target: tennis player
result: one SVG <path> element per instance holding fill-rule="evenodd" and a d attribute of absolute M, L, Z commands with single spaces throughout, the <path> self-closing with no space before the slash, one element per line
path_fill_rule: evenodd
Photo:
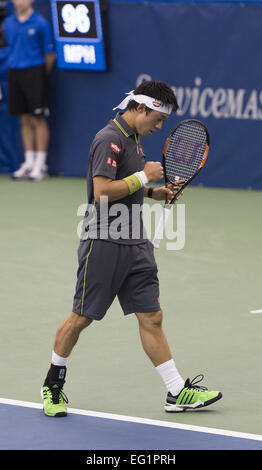
<path fill-rule="evenodd" d="M 152 243 L 146 237 L 140 210 L 140 217 L 134 217 L 133 205 L 142 207 L 144 196 L 158 200 L 172 197 L 182 184 L 182 180 L 177 181 L 177 187 L 170 188 L 145 186 L 151 182 L 156 182 L 162 179 L 163 169 L 160 162 L 145 161 L 141 138 L 148 136 L 161 129 L 164 122 L 172 112 L 176 112 L 178 108 L 177 101 L 172 89 L 161 81 L 149 81 L 141 84 L 134 92 L 130 92 L 117 108 L 125 111 L 117 114 L 95 137 L 90 149 L 87 174 L 88 208 L 85 229 L 87 236 L 81 240 L 78 252 L 79 264 L 72 312 L 57 330 L 50 367 L 41 390 L 46 416 L 66 416 L 68 399 L 64 393 L 64 387 L 68 358 L 83 329 L 89 326 L 92 322 L 102 320 L 117 295 L 125 315 L 135 314 L 138 320 L 140 335 L 143 348 L 167 387 L 166 411 L 179 411 L 206 406 L 220 399 L 222 395 L 219 391 L 211 391 L 197 385 L 202 379 L 202 375 L 192 381 L 182 378 L 171 355 L 168 343 L 162 329 L 162 312 L 159 302 L 159 284 Z M 117 221 L 118 211 L 125 206 L 127 216 L 119 233 Z"/>

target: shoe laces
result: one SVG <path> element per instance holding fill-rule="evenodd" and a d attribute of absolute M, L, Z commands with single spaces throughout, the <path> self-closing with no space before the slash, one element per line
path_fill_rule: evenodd
<path fill-rule="evenodd" d="M 204 391 L 208 390 L 207 387 L 203 386 L 196 385 L 203 380 L 204 376 L 203 374 L 200 374 L 198 375 L 190 381 L 189 379 L 186 380 L 185 385 L 186 388 L 191 388 Z"/>
<path fill-rule="evenodd" d="M 68 403 L 68 399 L 61 386 L 59 386 L 56 384 L 49 386 L 50 392 L 51 390 L 52 400 L 54 404 L 58 404 L 62 398 L 65 402 L 66 403 Z"/>

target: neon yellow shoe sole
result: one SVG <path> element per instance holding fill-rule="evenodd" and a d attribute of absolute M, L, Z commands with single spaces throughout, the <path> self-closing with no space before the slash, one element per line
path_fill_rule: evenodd
<path fill-rule="evenodd" d="M 222 393 L 218 391 L 210 391 L 205 387 L 195 385 L 202 380 L 204 376 L 201 374 L 193 379 L 191 382 L 188 378 L 185 383 L 185 386 L 179 394 L 179 395 L 175 397 L 169 392 L 168 393 L 165 405 L 165 411 L 170 412 L 179 412 L 188 410 L 192 410 L 208 406 L 222 398 Z M 200 380 L 196 381 L 199 376 Z"/>
<path fill-rule="evenodd" d="M 62 388 L 57 385 L 53 385 L 49 387 L 44 385 L 41 389 L 41 396 L 43 400 L 44 404 L 44 411 L 47 416 L 54 417 L 62 417 L 67 416 L 67 409 L 65 403 L 68 403 L 68 399 L 64 393 Z"/>

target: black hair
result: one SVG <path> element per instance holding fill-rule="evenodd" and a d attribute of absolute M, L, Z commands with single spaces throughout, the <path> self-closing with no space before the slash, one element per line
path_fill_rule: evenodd
<path fill-rule="evenodd" d="M 177 101 L 176 97 L 171 87 L 165 83 L 161 81 L 144 81 L 135 89 L 134 94 L 142 94 L 154 98 L 159 101 L 161 101 L 164 106 L 172 105 L 173 112 L 176 112 L 179 107 Z M 139 104 L 136 101 L 132 100 L 128 103 L 127 110 L 136 110 Z M 147 113 L 153 110 L 147 107 L 146 109 Z"/>

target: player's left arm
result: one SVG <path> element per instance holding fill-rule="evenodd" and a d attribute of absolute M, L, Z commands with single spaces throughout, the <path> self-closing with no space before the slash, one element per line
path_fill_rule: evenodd
<path fill-rule="evenodd" d="M 166 195 L 167 195 L 169 200 L 171 200 L 184 182 L 182 179 L 177 181 L 174 185 L 170 184 L 169 184 L 167 188 L 164 186 L 158 187 L 154 187 L 153 190 L 152 195 L 152 199 L 159 201 L 164 200 L 166 199 Z M 144 194 L 147 198 L 148 194 L 148 187 L 144 187 Z M 183 192 L 181 192 L 182 196 Z M 180 195 L 178 198 L 179 199 Z"/>

